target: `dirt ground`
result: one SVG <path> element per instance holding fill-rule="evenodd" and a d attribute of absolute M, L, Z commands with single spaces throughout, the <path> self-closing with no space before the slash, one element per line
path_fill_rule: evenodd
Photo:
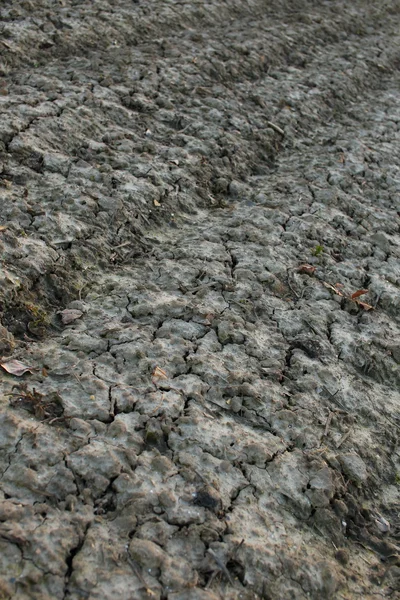
<path fill-rule="evenodd" d="M 275 600 L 400 598 L 400 462 L 399 458 L 400 390 L 400 2 L 356 0 L 2 0 L 0 10 L 0 387 L 0 600 Z"/>

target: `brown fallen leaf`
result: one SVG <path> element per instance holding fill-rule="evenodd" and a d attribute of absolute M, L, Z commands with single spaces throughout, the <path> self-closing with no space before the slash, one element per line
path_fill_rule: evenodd
<path fill-rule="evenodd" d="M 207 313 L 204 317 L 204 319 L 203 324 L 207 326 L 211 325 L 213 320 L 214 320 L 215 316 L 213 313 Z"/>
<path fill-rule="evenodd" d="M 308 264 L 302 264 L 297 269 L 299 273 L 304 273 L 309 275 L 313 275 L 316 269 L 316 267 Z"/>
<path fill-rule="evenodd" d="M 159 367 L 157 366 L 154 371 L 153 373 L 153 377 L 161 379 L 168 379 L 168 377 L 165 371 Z"/>
<path fill-rule="evenodd" d="M 21 361 L 17 360 L 11 360 L 6 362 L 0 363 L 0 365 L 4 370 L 13 375 L 20 377 L 27 372 L 33 373 L 32 367 L 25 365 Z"/>
<path fill-rule="evenodd" d="M 346 296 L 345 295 L 344 293 L 340 291 L 337 287 L 340 284 L 336 284 L 336 286 L 333 286 L 333 285 L 326 282 L 322 281 L 323 285 L 329 289 L 330 289 L 336 293 L 338 295 L 342 297 Z"/>
<path fill-rule="evenodd" d="M 353 301 L 360 306 L 365 310 L 374 310 L 374 308 L 373 306 L 368 304 L 368 303 L 363 302 L 356 299 Z"/>
<path fill-rule="evenodd" d="M 59 313 L 56 314 L 59 314 L 62 322 L 65 326 L 66 325 L 82 317 L 83 313 L 82 311 L 75 309 L 66 309 L 57 312 Z"/>
<path fill-rule="evenodd" d="M 351 296 L 352 299 L 355 299 L 364 294 L 368 293 L 369 290 L 367 289 L 360 289 L 353 293 Z"/>
<path fill-rule="evenodd" d="M 344 288 L 343 284 L 338 284 L 338 283 L 334 286 L 326 282 L 322 281 L 322 283 L 326 288 L 330 289 L 340 296 L 355 303 L 365 310 L 374 310 L 373 306 L 359 300 L 358 299 L 359 296 L 368 292 L 368 290 L 359 290 L 350 295 L 347 294 L 338 289 L 338 287 Z"/>

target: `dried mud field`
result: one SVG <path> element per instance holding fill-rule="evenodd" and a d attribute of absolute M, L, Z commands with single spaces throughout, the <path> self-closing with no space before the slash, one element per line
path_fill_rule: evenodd
<path fill-rule="evenodd" d="M 2 0 L 0 8 L 0 471 L 0 600 L 300 600 L 400 598 L 400 467 L 398 441 L 400 418 L 400 9 L 399 1 L 227 0 Z"/>

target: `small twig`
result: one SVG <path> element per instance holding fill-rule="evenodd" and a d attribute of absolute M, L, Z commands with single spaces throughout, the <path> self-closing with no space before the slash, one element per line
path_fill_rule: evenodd
<path fill-rule="evenodd" d="M 227 578 L 231 584 L 232 585 L 234 585 L 234 582 L 228 570 L 225 565 L 214 552 L 210 547 L 207 551 L 212 557 L 218 566 Z"/>
<path fill-rule="evenodd" d="M 333 416 L 334 413 L 332 412 L 330 412 L 326 422 L 324 431 L 323 438 L 327 437 L 329 429 Z"/>
<path fill-rule="evenodd" d="M 321 331 L 317 329 L 314 325 L 305 318 L 303 318 L 304 323 L 306 323 L 315 334 L 322 337 L 322 335 Z"/>
<path fill-rule="evenodd" d="M 350 436 L 353 430 L 353 428 L 350 428 L 346 434 L 342 437 L 336 445 L 337 450 Z"/>
<path fill-rule="evenodd" d="M 289 287 L 291 291 L 295 296 L 298 300 L 299 299 L 299 295 L 296 290 L 292 287 L 290 280 L 290 270 L 288 267 L 287 272 L 287 282 Z"/>
<path fill-rule="evenodd" d="M 238 552 L 244 543 L 244 537 L 239 544 L 238 544 L 230 555 L 230 560 L 234 560 Z"/>
<path fill-rule="evenodd" d="M 204 589 L 209 589 L 212 583 L 219 571 L 217 570 L 216 570 L 212 572 L 210 577 Z"/>
<path fill-rule="evenodd" d="M 278 126 L 270 121 L 267 121 L 267 125 L 283 137 L 285 136 L 285 132 Z"/>
<path fill-rule="evenodd" d="M 151 596 L 155 596 L 156 595 L 148 586 L 138 567 L 133 559 L 128 555 L 127 560 L 128 563 L 131 567 L 134 573 L 139 580 L 145 589 L 147 594 Z"/>
<path fill-rule="evenodd" d="M 195 473 L 204 484 L 208 484 L 207 483 L 203 476 L 196 470 L 194 470 Z"/>
<path fill-rule="evenodd" d="M 306 290 L 305 286 L 300 293 L 300 294 L 292 287 L 290 279 L 290 275 L 291 269 L 287 267 L 287 283 L 289 288 L 294 295 L 298 300 L 302 299 Z M 304 319 L 305 322 L 309 325 L 311 329 L 315 332 L 314 328 Z"/>
<path fill-rule="evenodd" d="M 339 388 L 333 393 L 325 386 L 323 386 L 323 389 L 327 392 L 330 397 L 330 398 L 334 398 L 338 393 L 339 392 Z M 346 413 L 347 415 L 347 410 Z"/>
<path fill-rule="evenodd" d="M 156 407 L 150 414 L 152 415 L 156 413 L 161 407 L 163 404 L 165 400 L 165 397 L 163 392 L 161 395 L 161 400 Z"/>
<path fill-rule="evenodd" d="M 89 598 L 91 594 L 91 593 L 86 591 L 81 588 L 75 587 L 68 587 L 68 592 L 73 593 L 75 593 L 74 592 L 79 594 L 85 598 Z"/>
<path fill-rule="evenodd" d="M 114 250 L 125 247 L 132 244 L 132 241 L 127 241 L 125 242 L 120 244 L 109 249 Z"/>
<path fill-rule="evenodd" d="M 82 301 L 82 292 L 85 287 L 87 287 L 88 284 L 87 283 L 83 283 L 83 284 L 78 290 L 78 295 L 79 301 Z"/>
<path fill-rule="evenodd" d="M 37 489 L 33 487 L 27 487 L 27 489 L 39 495 L 41 495 L 48 498 L 54 498 L 54 495 L 44 491 Z"/>
<path fill-rule="evenodd" d="M 327 393 L 332 401 L 339 406 L 340 406 L 340 409 L 335 409 L 334 412 L 343 414 L 348 415 L 349 411 L 347 410 L 343 404 L 342 405 L 338 399 L 337 401 L 336 395 L 338 394 L 339 390 L 339 389 L 335 392 L 334 393 L 330 392 L 326 386 L 323 386 L 323 388 Z"/>
<path fill-rule="evenodd" d="M 215 281 L 211 281 L 211 282 L 204 283 L 193 288 L 187 289 L 184 288 L 184 286 L 181 286 L 182 291 L 184 290 L 185 293 L 194 293 L 206 288 L 213 287 L 219 283 L 220 282 Z"/>
<path fill-rule="evenodd" d="M 75 418 L 73 417 L 69 417 L 59 416 L 61 417 L 57 417 L 45 419 L 41 422 L 44 423 L 48 423 L 46 424 L 51 425 L 54 423 L 58 421 L 66 421 L 69 419 Z"/>

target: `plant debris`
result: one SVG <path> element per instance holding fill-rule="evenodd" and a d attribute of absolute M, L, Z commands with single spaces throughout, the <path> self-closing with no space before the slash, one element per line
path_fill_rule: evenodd
<path fill-rule="evenodd" d="M 351 294 L 347 294 L 339 288 L 343 288 L 343 285 L 338 283 L 338 284 L 333 285 L 326 282 L 322 281 L 323 285 L 327 288 L 335 292 L 337 295 L 353 302 L 362 308 L 367 311 L 370 310 L 374 310 L 373 306 L 367 303 L 363 302 L 358 299 L 361 295 L 368 293 L 369 290 L 365 289 L 361 289 Z"/>
<path fill-rule="evenodd" d="M 63 324 L 65 325 L 69 324 L 82 317 L 83 313 L 82 311 L 74 309 L 65 309 L 61 311 L 56 312 L 58 313 Z"/>
<path fill-rule="evenodd" d="M 10 400 L 10 405 L 14 408 L 21 408 L 33 414 L 38 420 L 43 421 L 48 420 L 52 421 L 60 419 L 63 415 L 64 411 L 62 400 L 58 393 L 54 392 L 47 395 L 43 395 L 34 388 L 29 391 L 27 382 L 13 386 L 12 390 L 17 390 L 17 392 L 12 392 L 8 395 L 12 397 Z"/>
<path fill-rule="evenodd" d="M 302 264 L 297 269 L 299 273 L 303 273 L 305 274 L 312 275 L 315 273 L 316 269 L 316 267 L 309 264 Z"/>
<path fill-rule="evenodd" d="M 9 373 L 18 377 L 22 376 L 28 372 L 32 373 L 33 371 L 32 367 L 26 365 L 20 361 L 15 359 L 14 359 L 1 363 L 0 365 L 3 369 Z"/>

